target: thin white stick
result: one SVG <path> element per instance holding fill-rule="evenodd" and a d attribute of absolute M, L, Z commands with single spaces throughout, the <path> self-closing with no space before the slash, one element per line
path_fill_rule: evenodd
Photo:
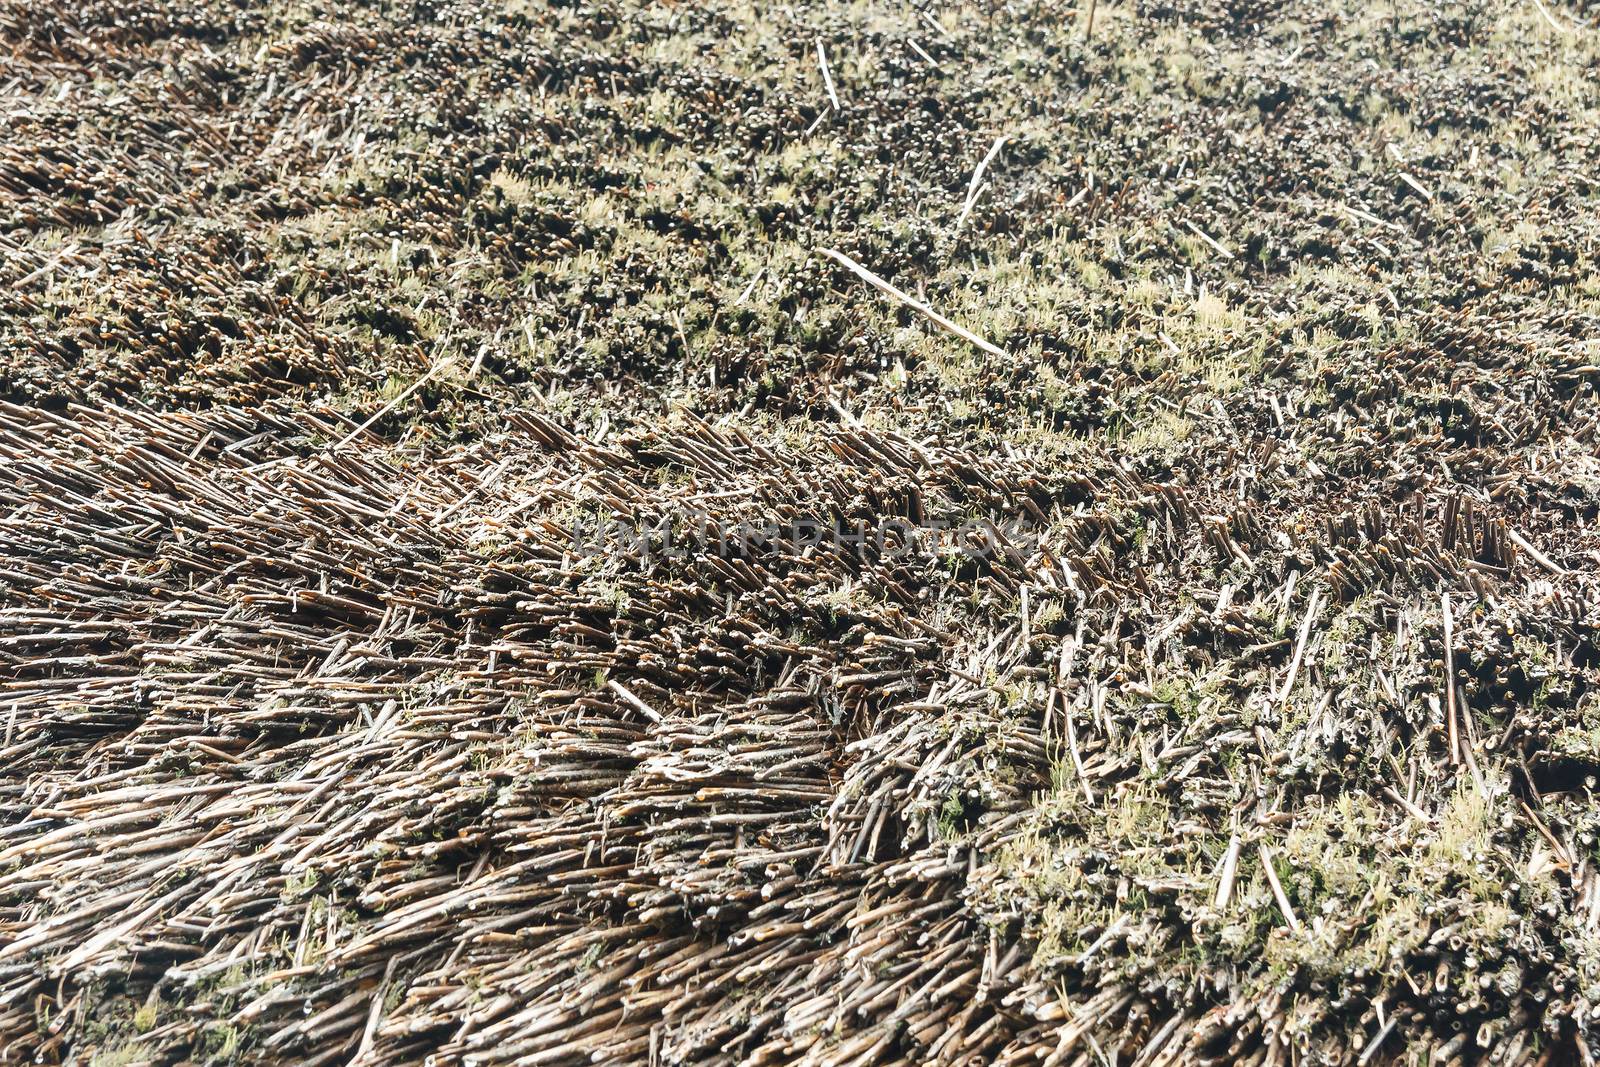
<path fill-rule="evenodd" d="M 979 194 L 982 180 L 987 167 L 1000 151 L 1006 140 L 1005 136 L 1001 135 L 994 142 L 975 170 L 969 182 L 966 200 L 966 208 L 963 212 L 963 218 L 970 209 Z"/>
<path fill-rule="evenodd" d="M 1313 590 L 1300 630 L 1290 666 L 1277 702 L 1281 705 L 1287 702 L 1291 692 L 1301 664 L 1310 630 L 1314 618 L 1320 608 L 1321 590 Z"/>
<path fill-rule="evenodd" d="M 1433 194 L 1419 182 L 1409 174 L 1401 172 L 1399 176 L 1404 181 L 1420 195 L 1426 200 L 1431 202 L 1433 199 Z"/>
<path fill-rule="evenodd" d="M 752 293 L 764 273 L 765 268 L 761 267 L 756 273 L 737 299 L 736 305 L 743 305 Z"/>
<path fill-rule="evenodd" d="M 1556 575 L 1563 575 L 1568 572 L 1546 556 L 1514 529 L 1508 527 L 1507 532 L 1511 539 L 1534 560 L 1547 570 Z"/>
<path fill-rule="evenodd" d="M 1279 908 L 1291 930 L 1299 933 L 1301 926 L 1291 907 L 1273 866 L 1270 852 L 1267 846 L 1263 843 L 1258 845 L 1259 853 L 1264 872 Z"/>
<path fill-rule="evenodd" d="M 1381 218 L 1351 205 L 1342 202 L 1335 205 L 1356 219 L 1376 225 L 1382 226 L 1398 232 L 1404 232 L 1404 228 L 1398 224 Z"/>
<path fill-rule="evenodd" d="M 1461 744 L 1456 721 L 1456 690 L 1453 657 L 1454 631 L 1449 593 L 1445 592 L 1441 594 L 1441 608 L 1443 627 L 1445 679 L 1445 712 L 1451 764 L 1460 762 Z"/>
<path fill-rule="evenodd" d="M 1540 0 L 1533 0 L 1536 7 L 1547 23 L 1558 32 L 1564 32 L 1565 28 L 1555 21 L 1551 13 Z"/>
<path fill-rule="evenodd" d="M 379 983 L 374 992 L 361 1042 L 351 1063 L 356 1064 L 365 1062 L 373 1046 L 377 1028 L 383 1013 L 383 1002 L 389 989 L 396 963 L 396 957 L 391 957 L 385 969 L 383 980 Z"/>
<path fill-rule="evenodd" d="M 1063 694 L 1061 698 L 1063 709 L 1063 715 L 1066 723 L 1069 746 L 1069 750 L 1080 785 L 1086 800 L 1092 807 L 1095 802 L 1095 797 L 1089 784 L 1078 743 L 1072 709 Z"/>
<path fill-rule="evenodd" d="M 837 95 L 822 40 L 819 35 L 816 41 L 816 46 L 820 69 L 825 83 L 826 89 L 835 111 L 842 109 Z"/>
<path fill-rule="evenodd" d="M 333 446 L 334 451 L 341 448 L 357 437 L 415 392 L 438 372 L 453 362 L 453 358 L 448 356 L 432 367 L 400 394 L 386 404 L 367 420 Z"/>
<path fill-rule="evenodd" d="M 829 396 L 828 401 L 830 406 L 845 424 L 855 429 L 864 429 L 864 424 L 834 397 Z"/>
<path fill-rule="evenodd" d="M 607 687 L 613 691 L 632 707 L 654 723 L 660 723 L 664 721 L 661 715 L 620 683 L 614 680 L 607 681 Z"/>
<path fill-rule="evenodd" d="M 1186 220 L 1186 224 L 1190 230 L 1225 258 L 1229 259 L 1234 258 L 1233 253 L 1201 230 L 1192 222 Z"/>
<path fill-rule="evenodd" d="M 18 289 L 25 287 L 37 279 L 53 272 L 65 259 L 70 254 L 75 254 L 79 248 L 75 245 L 70 247 L 64 246 L 59 249 L 39 268 L 13 284 Z"/>
<path fill-rule="evenodd" d="M 939 69 L 939 65 L 929 53 L 928 53 L 919 45 L 915 39 L 908 39 L 907 43 L 910 48 L 926 62 L 935 69 Z"/>
<path fill-rule="evenodd" d="M 953 228 L 954 231 L 959 231 L 965 222 L 978 197 L 987 186 L 987 181 L 979 189 L 972 193 L 966 201 L 958 218 Z"/>
<path fill-rule="evenodd" d="M 1220 867 L 1219 882 L 1214 904 L 1219 911 L 1227 908 L 1230 902 L 1237 872 L 1237 863 L 1241 847 L 1241 839 L 1238 833 L 1232 834 Z"/>
<path fill-rule="evenodd" d="M 1419 821 L 1425 824 L 1432 822 L 1427 813 L 1392 787 L 1385 787 L 1384 793 L 1402 807 L 1406 812 Z"/>
<path fill-rule="evenodd" d="M 923 315 L 942 328 L 992 355 L 1006 357 L 1006 352 L 943 316 L 921 301 L 917 300 L 842 253 L 828 248 L 822 248 L 820 252 L 839 263 L 876 288 Z"/>

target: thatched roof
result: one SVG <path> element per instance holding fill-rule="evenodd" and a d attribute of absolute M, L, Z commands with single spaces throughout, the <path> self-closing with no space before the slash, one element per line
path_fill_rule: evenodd
<path fill-rule="evenodd" d="M 9 135 L 0 153 L 0 1063 L 727 1064 L 1587 1063 L 1599 965 L 1600 513 L 1596 28 L 1583 8 L 1182 4 L 1084 8 L 460 3 L 0 5 Z"/>

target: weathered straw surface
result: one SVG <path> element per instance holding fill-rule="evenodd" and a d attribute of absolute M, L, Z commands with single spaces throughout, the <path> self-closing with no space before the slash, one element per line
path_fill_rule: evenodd
<path fill-rule="evenodd" d="M 1595 34 L 1582 10 L 1100 5 L 1091 37 L 1073 7 L 953 9 L 615 5 L 167 3 L 0 6 L 11 131 L 0 159 L 0 1062 L 924 1064 L 1588 1063 L 1600 997 L 1600 579 Z"/>

